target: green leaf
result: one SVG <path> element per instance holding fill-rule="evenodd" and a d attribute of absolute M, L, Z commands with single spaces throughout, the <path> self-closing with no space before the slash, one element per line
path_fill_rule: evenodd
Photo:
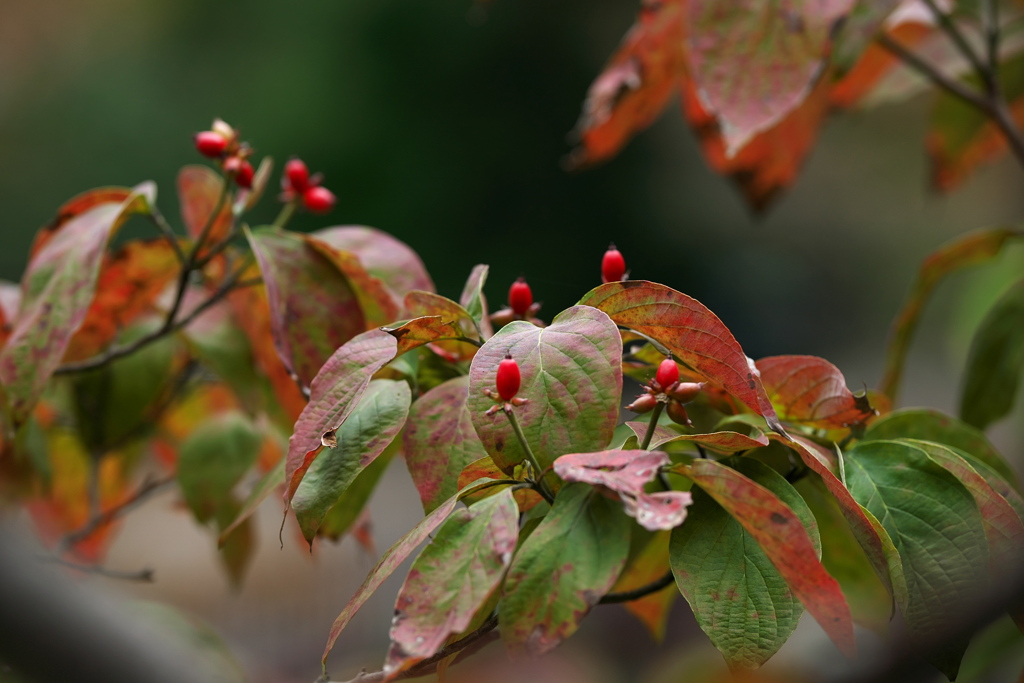
<path fill-rule="evenodd" d="M 904 362 L 924 307 L 936 286 L 948 275 L 964 268 L 986 262 L 997 256 L 1010 238 L 1019 237 L 1021 233 L 1004 229 L 974 231 L 954 239 L 930 254 L 924 261 L 902 309 L 893 322 L 886 352 L 885 373 L 879 387 L 880 391 L 895 401 L 901 382 Z"/>
<path fill-rule="evenodd" d="M 589 611 L 614 584 L 624 566 L 629 551 L 630 523 L 617 502 L 606 498 L 587 484 L 568 484 L 561 489 L 550 512 L 521 546 L 509 569 L 499 607 L 501 636 L 511 654 L 539 656 L 549 651 L 575 632 Z"/>
<path fill-rule="evenodd" d="M 982 516 L 989 549 L 990 564 L 996 580 L 1011 578 L 1005 573 L 1019 569 L 1024 561 L 1024 522 L 1007 500 L 995 490 L 971 464 L 954 449 L 940 444 L 914 440 L 906 440 L 911 444 L 925 451 L 931 459 L 953 474 L 971 493 Z"/>
<path fill-rule="evenodd" d="M 495 378 L 499 363 L 509 353 L 518 363 L 523 381 L 517 397 L 527 399 L 527 403 L 515 409 L 527 441 L 542 467 L 548 467 L 561 454 L 597 450 L 609 442 L 615 430 L 622 387 L 621 358 L 622 345 L 618 329 L 606 314 L 588 306 L 575 306 L 557 315 L 549 327 L 540 328 L 526 321 L 516 321 L 503 327 L 478 351 L 472 362 L 467 406 L 480 439 L 499 467 L 507 472 L 526 458 L 505 414 L 485 414 L 496 403 L 483 392 L 496 390 Z"/>
<path fill-rule="evenodd" d="M 981 429 L 1005 417 L 1011 411 L 1024 371 L 1024 280 L 1009 289 L 991 309 L 975 334 L 967 364 L 960 404 L 960 415 L 965 422 Z"/>
<path fill-rule="evenodd" d="M 326 514 L 316 532 L 317 536 L 336 541 L 346 534 L 359 519 L 376 487 L 394 457 L 400 450 L 400 440 L 396 439 L 378 456 L 358 474 L 354 480 Z"/>
<path fill-rule="evenodd" d="M 727 154 L 730 158 L 757 133 L 766 130 L 802 103 L 824 68 L 834 27 L 846 17 L 853 5 L 853 0 L 820 3 L 803 0 L 781 3 L 776 0 L 752 0 L 724 3 L 713 0 L 691 0 L 688 5 L 687 49 L 691 74 L 700 93 L 702 106 L 718 116 Z"/>
<path fill-rule="evenodd" d="M 778 651 L 795 629 L 803 608 L 762 548 L 735 518 L 700 487 L 695 487 L 687 521 L 672 532 L 670 547 L 670 565 L 680 591 L 691 606 L 698 623 L 732 668 L 756 669 Z M 797 493 L 778 484 L 785 481 L 766 466 L 751 460 L 745 460 L 744 469 L 765 488 L 769 487 L 790 503 L 788 507 L 797 512 L 803 525 L 816 535 L 816 525 L 810 512 Z"/>
<path fill-rule="evenodd" d="M 250 492 L 232 520 L 222 529 L 218 539 L 218 545 L 223 547 L 227 541 L 229 536 L 252 515 L 264 500 L 276 489 L 284 483 L 284 463 L 282 459 L 275 467 L 263 475 Z"/>
<path fill-rule="evenodd" d="M 323 666 L 338 637 L 365 602 L 435 529 L 442 524 L 455 508 L 461 497 L 483 488 L 507 483 L 483 478 L 463 488 L 428 515 L 386 551 L 333 624 L 322 657 Z"/>
<path fill-rule="evenodd" d="M 198 521 L 204 522 L 216 516 L 223 505 L 227 503 L 233 488 L 256 460 L 260 449 L 261 437 L 249 419 L 245 415 L 233 411 L 216 416 L 203 423 L 181 444 L 179 455 L 177 477 L 184 499 Z"/>
<path fill-rule="evenodd" d="M 462 376 L 448 381 L 424 394 L 412 405 L 403 439 L 406 463 L 420 496 L 425 512 L 429 512 L 457 491 L 459 475 L 468 464 L 488 456 L 474 428 L 466 403 L 469 390 L 469 376 Z"/>
<path fill-rule="evenodd" d="M 728 512 L 758 544 L 796 598 L 806 607 L 841 651 L 852 657 L 855 652 L 853 625 L 849 607 L 837 581 L 826 571 L 819 561 L 820 549 L 817 526 L 804 501 L 788 482 L 769 467 L 755 460 L 732 458 L 728 467 L 712 460 L 698 459 L 688 466 L 677 466 L 677 471 L 690 478 Z"/>
<path fill-rule="evenodd" d="M 371 382 L 347 420 L 334 434 L 338 445 L 327 449 L 310 465 L 292 498 L 291 504 L 305 539 L 311 543 L 321 522 L 330 509 L 364 469 L 395 439 L 405 423 L 411 401 L 411 391 L 404 381 L 376 380 Z"/>
<path fill-rule="evenodd" d="M 922 644 L 938 642 L 950 625 L 958 622 L 969 607 L 987 587 L 988 552 L 983 519 L 971 494 L 952 474 L 931 460 L 925 451 L 906 442 L 872 441 L 859 443 L 846 457 L 847 479 L 852 495 L 877 517 L 888 533 L 901 556 L 909 591 L 905 600 L 897 595 L 898 604 L 906 620 L 911 637 Z M 944 650 L 941 661 L 933 662 L 951 679 L 955 678 L 966 643 L 951 645 Z"/>
<path fill-rule="evenodd" d="M 489 317 L 488 303 L 483 290 L 489 271 L 489 265 L 480 264 L 475 266 L 465 284 L 459 300 L 460 305 L 467 311 L 476 323 L 484 339 L 488 338 L 494 334 Z"/>
<path fill-rule="evenodd" d="M 413 564 L 397 598 L 390 634 L 391 643 L 383 669 L 385 676 L 391 676 L 436 653 L 450 635 L 463 632 L 469 625 L 478 609 L 486 602 L 499 585 L 517 544 L 519 512 L 510 487 L 470 507 L 456 510 L 440 529 L 432 542 L 427 545 Z"/>
<path fill-rule="evenodd" d="M 218 532 L 218 556 L 232 586 L 237 589 L 241 586 L 245 574 L 255 557 L 256 545 L 255 534 L 251 517 L 239 517 L 242 507 L 232 496 L 227 496 L 218 507 L 215 520 Z M 228 527 L 233 527 L 233 534 L 225 535 Z M 221 543 L 219 538 L 225 538 Z"/>
<path fill-rule="evenodd" d="M 695 299 L 663 285 L 645 281 L 626 281 L 603 284 L 585 295 L 580 304 L 595 306 L 608 314 L 615 323 L 653 339 L 701 376 L 724 389 L 767 420 L 770 427 L 777 431 L 784 431 L 768 398 L 752 360 L 747 357 L 733 335 L 717 316 Z"/>
<path fill-rule="evenodd" d="M 10 421 L 15 428 L 25 421 L 61 361 L 72 335 L 83 322 L 93 298 L 106 246 L 111 237 L 132 213 L 147 213 L 155 198 L 155 185 L 145 182 L 126 195 L 123 189 L 113 188 L 111 197 L 77 198 L 71 202 L 83 202 L 87 208 L 77 213 L 62 213 L 75 207 L 64 207 L 55 224 L 39 234 L 23 279 L 21 304 L 6 343 L 0 353 L 0 383 L 3 387 Z"/>
<path fill-rule="evenodd" d="M 261 228 L 245 232 L 259 266 L 267 293 L 271 316 L 271 329 L 278 356 L 292 375 L 296 376 L 303 386 L 308 386 L 335 350 L 366 329 L 366 318 L 349 280 L 329 259 L 314 248 L 303 235 L 274 228 Z"/>
<path fill-rule="evenodd" d="M 907 438 L 940 443 L 966 451 L 995 470 L 1009 482 L 1018 488 L 1018 481 L 1012 469 L 995 449 L 982 432 L 952 417 L 932 409 L 907 408 L 895 411 L 871 423 L 863 438 L 864 441 Z"/>

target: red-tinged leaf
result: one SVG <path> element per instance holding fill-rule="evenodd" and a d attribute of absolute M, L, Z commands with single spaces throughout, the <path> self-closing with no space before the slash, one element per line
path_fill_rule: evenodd
<path fill-rule="evenodd" d="M 289 502 L 296 488 L 321 447 L 325 435 L 341 426 L 354 409 L 375 372 L 395 358 L 398 343 L 395 337 L 383 330 L 370 330 L 359 335 L 343 345 L 328 359 L 312 382 L 310 400 L 297 421 L 290 439 L 285 471 L 287 486 L 285 501 Z"/>
<path fill-rule="evenodd" d="M 205 245 L 217 244 L 226 236 L 233 221 L 230 199 L 227 195 L 221 200 L 226 181 L 210 167 L 199 165 L 187 165 L 180 170 L 177 179 L 177 188 L 182 218 L 188 234 L 195 238 L 199 238 L 220 203 L 220 209 L 208 233 Z"/>
<path fill-rule="evenodd" d="M 482 264 L 477 264 L 473 269 L 465 284 L 459 300 L 460 304 L 474 320 L 483 339 L 489 338 L 494 332 L 489 316 L 488 302 L 483 290 L 489 271 L 489 266 Z"/>
<path fill-rule="evenodd" d="M 942 279 L 952 273 L 967 267 L 983 263 L 997 256 L 1010 238 L 1021 237 L 1022 233 L 1005 229 L 974 231 L 956 238 L 940 247 L 925 259 L 902 309 L 894 321 L 889 334 L 889 342 L 886 354 L 885 374 L 879 386 L 880 391 L 895 400 L 901 381 L 904 362 L 921 314 L 932 292 Z"/>
<path fill-rule="evenodd" d="M 376 590 L 451 513 L 462 497 L 479 489 L 500 484 L 493 480 L 480 480 L 464 488 L 441 505 L 422 520 L 410 531 L 387 550 L 333 624 L 328 639 L 322 658 L 324 664 L 338 637 L 353 617 L 367 600 Z"/>
<path fill-rule="evenodd" d="M 513 656 L 538 656 L 551 650 L 577 630 L 582 620 L 615 582 L 622 570 L 628 554 L 630 523 L 615 501 L 606 498 L 589 486 L 577 483 L 565 486 L 560 490 L 550 511 L 519 548 L 508 571 L 499 608 L 499 626 L 502 639 Z"/>
<path fill-rule="evenodd" d="M 786 189 L 794 183 L 805 160 L 813 148 L 829 108 L 828 98 L 829 85 L 826 74 L 799 104 L 770 126 L 752 136 L 744 146 L 732 155 L 727 153 L 726 141 L 719 119 L 708 111 L 692 81 L 684 79 L 681 83 L 681 97 L 685 116 L 698 137 L 708 165 L 719 174 L 730 177 L 739 187 L 750 206 L 756 211 L 764 211 Z"/>
<path fill-rule="evenodd" d="M 371 463 L 391 444 L 405 423 L 411 401 L 411 392 L 406 381 L 376 380 L 370 383 L 345 422 L 335 430 L 336 446 L 324 450 L 307 470 L 289 502 L 307 542 L 311 544 L 324 517 L 364 470 Z"/>
<path fill-rule="evenodd" d="M 695 443 L 721 453 L 735 453 L 769 445 L 768 439 L 758 430 L 754 430 L 755 436 L 750 436 L 730 431 L 723 431 L 704 434 L 681 434 L 670 426 L 657 425 L 649 447 L 654 448 L 673 442 L 688 442 Z M 636 436 L 638 440 L 642 440 L 649 426 L 648 422 L 633 421 L 626 423 Z"/>
<path fill-rule="evenodd" d="M 427 545 L 413 564 L 396 600 L 395 615 L 390 631 L 391 643 L 383 669 L 386 681 L 418 661 L 434 655 L 443 646 L 450 635 L 463 632 L 469 625 L 477 611 L 498 587 L 515 551 L 518 535 L 518 510 L 510 488 L 505 488 L 497 494 L 468 508 L 457 509 L 440 529 L 431 543 Z"/>
<path fill-rule="evenodd" d="M 440 316 L 442 320 L 460 331 L 459 336 L 480 341 L 480 333 L 472 316 L 460 305 L 440 295 L 423 291 L 413 291 L 406 294 L 404 301 L 404 308 L 409 315 L 417 317 L 426 316 Z M 430 348 L 446 359 L 452 362 L 470 360 L 476 353 L 477 347 L 470 343 L 455 341 L 433 342 Z"/>
<path fill-rule="evenodd" d="M 246 234 L 262 273 L 271 314 L 271 329 L 278 354 L 285 366 L 304 386 L 308 386 L 322 366 L 337 348 L 366 329 L 366 319 L 348 278 L 300 234 L 271 228 L 263 228 Z"/>
<path fill-rule="evenodd" d="M 81 326 L 71 339 L 64 356 L 66 362 L 86 359 L 101 352 L 126 328 L 143 314 L 154 311 L 156 300 L 178 276 L 181 267 L 173 247 L 166 240 L 158 239 L 149 241 L 132 241 L 105 257 L 99 276 L 95 294 Z"/>
<path fill-rule="evenodd" d="M 463 376 L 448 381 L 432 389 L 418 399 L 411 408 L 403 438 L 406 463 L 420 496 L 425 512 L 429 512 L 456 492 L 462 485 L 460 474 L 472 463 L 483 458 L 490 460 L 473 426 L 466 404 L 469 388 L 469 377 Z M 498 474 L 496 467 L 493 474 Z"/>
<path fill-rule="evenodd" d="M 766 419 L 773 430 L 785 433 L 765 392 L 752 360 L 746 356 L 730 331 L 712 312 L 693 298 L 660 284 L 644 281 L 627 281 L 601 285 L 585 295 L 580 304 L 596 307 L 608 314 L 614 322 L 650 337 L 664 346 L 681 361 L 707 380 L 720 386 Z"/>
<path fill-rule="evenodd" d="M 427 315 L 410 320 L 397 327 L 382 327 L 381 329 L 395 337 L 398 342 L 396 354 L 401 355 L 422 345 L 443 340 L 457 339 L 463 336 L 463 330 L 452 322 L 446 321 L 443 315 Z"/>
<path fill-rule="evenodd" d="M 2 349 L 13 328 L 14 321 L 18 313 L 21 297 L 21 291 L 19 286 L 15 283 L 4 281 L 0 281 L 0 349 Z"/>
<path fill-rule="evenodd" d="M 366 226 L 339 226 L 316 231 L 312 235 L 335 248 L 355 254 L 363 266 L 370 274 L 384 282 L 396 302 L 401 302 L 406 293 L 413 290 L 435 291 L 435 287 L 420 258 L 408 245 L 385 232 Z"/>
<path fill-rule="evenodd" d="M 136 189 L 124 187 L 102 187 L 86 191 L 65 202 L 58 210 L 54 219 L 37 233 L 29 254 L 30 263 L 47 243 L 67 222 L 96 207 L 105 204 L 120 204 L 124 202 L 135 193 Z"/>
<path fill-rule="evenodd" d="M 570 154 L 569 165 L 576 168 L 597 164 L 614 156 L 633 135 L 651 125 L 664 109 L 685 73 L 685 58 L 683 47 L 685 6 L 682 0 L 669 0 L 664 2 L 644 2 L 636 22 L 624 38 L 616 53 L 589 89 L 575 133 L 582 144 Z"/>
<path fill-rule="evenodd" d="M 398 317 L 400 308 L 386 288 L 384 282 L 368 272 L 354 253 L 334 248 L 329 244 L 307 234 L 306 241 L 330 261 L 347 279 L 358 300 L 366 322 L 367 327 L 375 327 L 392 322 Z"/>
<path fill-rule="evenodd" d="M 615 593 L 631 591 L 647 586 L 661 579 L 665 575 L 669 565 L 669 547 L 670 531 L 664 530 L 650 535 L 640 550 L 631 556 L 624 569 L 610 592 Z M 640 598 L 623 603 L 623 607 L 639 620 L 647 629 L 655 640 L 659 642 L 663 640 L 671 607 L 680 594 L 670 583 L 660 590 Z"/>
<path fill-rule="evenodd" d="M 271 314 L 266 289 L 262 287 L 248 287 L 233 290 L 228 296 L 228 301 L 234 313 L 234 320 L 247 336 L 252 350 L 255 369 L 268 379 L 278 402 L 290 422 L 294 422 L 301 413 L 307 402 L 301 391 L 278 355 L 271 330 Z M 243 274 L 243 278 L 259 277 L 259 267 L 254 264 Z"/>
<path fill-rule="evenodd" d="M 554 461 L 554 472 L 567 482 L 580 482 L 604 486 L 614 491 L 632 496 L 643 493 L 644 485 L 655 478 L 660 467 L 669 463 L 668 455 L 660 451 L 628 450 L 610 450 L 597 452 L 566 454 Z"/>
<path fill-rule="evenodd" d="M 819 475 L 826 488 L 835 500 L 858 542 L 864 551 L 876 574 L 889 592 L 899 601 L 905 601 L 908 589 L 901 559 L 889 535 L 872 513 L 856 501 L 845 485 L 834 473 L 836 468 L 834 454 L 823 447 L 799 435 L 792 435 L 792 441 L 786 441 L 774 434 L 773 440 L 781 442 L 795 451 L 809 469 Z"/>
<path fill-rule="evenodd" d="M 497 367 L 508 353 L 517 361 L 521 374 L 521 384 L 517 397 L 529 401 L 514 408 L 526 439 L 541 466 L 546 468 L 564 453 L 581 452 L 603 448 L 611 440 L 617 419 L 622 386 L 621 361 L 622 347 L 618 329 L 605 313 L 587 306 L 575 306 L 557 315 L 549 327 L 540 328 L 526 321 L 515 321 L 505 326 L 486 342 L 474 357 L 470 370 L 470 384 L 467 404 L 475 429 L 487 451 L 503 471 L 508 472 L 527 457 L 505 414 L 485 414 L 495 403 L 484 390 L 495 391 Z"/>
<path fill-rule="evenodd" d="M 1013 577 L 1007 573 L 1019 571 L 1024 561 L 1024 522 L 1008 501 L 993 488 L 979 472 L 975 470 L 967 460 L 950 447 L 924 441 L 906 440 L 927 453 L 929 457 L 954 475 L 971 493 L 981 513 L 989 546 L 989 556 L 993 577 L 998 582 Z"/>
<path fill-rule="evenodd" d="M 758 543 L 789 586 L 793 593 L 814 617 L 841 651 L 850 657 L 856 652 L 852 619 L 848 605 L 837 582 L 821 565 L 815 545 L 797 515 L 771 491 L 735 470 L 711 460 L 700 459 L 687 466 L 677 466 L 678 471 L 691 479 L 728 511 Z"/>
<path fill-rule="evenodd" d="M 0 353 L 0 381 L 6 394 L 9 415 L 15 426 L 25 420 L 64 355 L 71 337 L 85 319 L 95 289 L 108 239 L 131 214 L 148 211 L 156 189 L 149 183 L 141 185 L 121 203 L 100 203 L 68 220 L 49 233 L 44 245 L 37 251 L 29 263 L 22 281 L 21 307 L 5 346 Z"/>
<path fill-rule="evenodd" d="M 849 108 L 862 104 L 864 100 L 884 79 L 893 70 L 902 66 L 902 61 L 887 49 L 876 43 L 871 43 L 863 53 L 851 69 L 844 74 L 832 87 L 829 96 L 830 103 L 837 108 Z M 906 21 L 897 18 L 898 24 L 886 26 L 887 37 L 908 49 L 913 49 L 922 41 L 936 32 L 931 22 L 908 16 Z M 864 3 L 867 5 L 883 3 Z"/>
<path fill-rule="evenodd" d="M 761 373 L 761 380 L 781 419 L 823 429 L 844 428 L 864 423 L 876 413 L 865 396 L 857 397 L 847 388 L 845 379 L 839 369 L 824 359 L 812 356 L 776 356 L 760 359 L 756 364 Z"/>
<path fill-rule="evenodd" d="M 853 0 L 834 0 L 780 3 L 775 0 L 752 0 L 724 3 L 713 0 L 691 0 L 687 7 L 688 32 L 686 37 L 690 67 L 696 88 L 706 106 L 721 122 L 727 156 L 732 156 L 756 134 L 769 128 L 799 106 L 822 73 L 830 45 L 830 35 L 835 25 L 847 15 L 854 4 Z"/>

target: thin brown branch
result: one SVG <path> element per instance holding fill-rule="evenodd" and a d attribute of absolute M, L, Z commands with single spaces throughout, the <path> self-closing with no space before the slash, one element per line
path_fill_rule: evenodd
<path fill-rule="evenodd" d="M 175 481 L 173 476 L 145 480 L 136 492 L 120 503 L 91 517 L 82 527 L 67 534 L 61 539 L 57 546 L 57 554 L 63 553 L 92 534 L 101 527 L 110 523 L 142 503 L 150 497 L 164 489 Z"/>
<path fill-rule="evenodd" d="M 935 0 L 923 0 L 943 31 L 955 45 L 959 51 L 967 60 L 979 78 L 985 86 L 987 91 L 991 92 L 997 75 L 979 56 L 959 28 L 950 15 L 942 11 L 938 6 Z"/>
<path fill-rule="evenodd" d="M 81 564 L 73 562 L 57 557 L 44 556 L 40 558 L 43 561 L 51 562 L 57 564 L 79 571 L 114 579 L 141 582 L 153 582 L 154 578 L 154 570 L 150 568 L 145 568 L 135 571 L 114 570 L 98 565 L 93 565 Z"/>
<path fill-rule="evenodd" d="M 927 79 L 950 94 L 988 113 L 990 108 L 989 102 L 979 93 L 943 73 L 903 45 L 883 33 L 876 39 L 880 45 Z"/>
<path fill-rule="evenodd" d="M 173 229 L 160 211 L 156 206 L 151 206 L 148 217 L 154 224 L 172 247 L 179 262 L 184 266 L 187 262 L 187 258 L 179 243 L 178 238 Z"/>
<path fill-rule="evenodd" d="M 672 584 L 674 580 L 673 573 L 670 571 L 657 580 L 651 583 L 632 590 L 613 593 L 609 593 L 602 597 L 598 604 L 616 604 L 636 600 L 661 590 Z"/>

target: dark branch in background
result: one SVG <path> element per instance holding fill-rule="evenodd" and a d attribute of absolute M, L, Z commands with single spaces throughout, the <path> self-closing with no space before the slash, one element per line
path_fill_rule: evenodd
<path fill-rule="evenodd" d="M 439 662 L 454 654 L 460 653 L 465 654 L 467 650 L 474 647 L 479 648 L 497 638 L 496 634 L 491 633 L 499 624 L 497 615 L 493 615 L 476 630 L 459 640 L 444 647 L 434 655 L 421 661 L 394 677 L 394 680 L 423 676 L 433 672 Z M 668 572 L 665 576 L 652 583 L 633 590 L 607 594 L 601 598 L 598 604 L 617 604 L 638 599 L 663 589 L 674 581 L 672 573 Z M 368 673 L 364 670 L 354 678 L 344 683 L 377 683 L 385 680 L 383 671 Z M 333 683 L 328 677 L 322 677 L 315 683 Z"/>
<path fill-rule="evenodd" d="M 996 22 L 995 3 L 983 0 L 983 5 L 992 9 L 983 9 L 988 49 L 987 61 L 983 62 L 971 47 L 950 17 L 941 11 L 932 0 L 926 0 L 942 29 L 971 64 L 984 86 L 984 92 L 980 92 L 945 74 L 913 52 L 884 34 L 878 37 L 879 44 L 927 79 L 950 94 L 973 106 L 986 115 L 1000 131 L 1020 164 L 1024 167 L 1024 137 L 1014 121 L 1008 105 L 1001 92 L 998 77 L 998 58 L 999 28 Z"/>
<path fill-rule="evenodd" d="M 110 569 L 97 565 L 80 564 L 57 557 L 51 556 L 43 556 L 39 558 L 41 561 L 50 562 L 79 571 L 115 579 L 142 582 L 152 582 L 154 579 L 154 571 L 150 568 L 145 568 L 135 571 L 123 571 Z"/>

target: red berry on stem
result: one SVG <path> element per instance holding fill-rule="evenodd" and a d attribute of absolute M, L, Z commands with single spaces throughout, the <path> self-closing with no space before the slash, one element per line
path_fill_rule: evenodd
<path fill-rule="evenodd" d="M 520 370 L 515 360 L 511 358 L 511 354 L 506 354 L 506 357 L 500 363 L 497 371 L 496 380 L 497 390 L 498 394 L 503 401 L 511 401 L 519 391 L 521 380 Z"/>
<path fill-rule="evenodd" d="M 213 131 L 204 131 L 194 135 L 194 143 L 197 150 L 200 154 L 209 158 L 218 158 L 224 153 L 227 147 L 228 141 L 225 137 L 218 133 Z"/>
<path fill-rule="evenodd" d="M 660 386 L 663 391 L 667 389 L 679 380 L 679 370 L 677 364 L 670 358 L 666 358 L 659 366 L 656 373 L 655 380 Z"/>
<path fill-rule="evenodd" d="M 309 171 L 306 165 L 301 159 L 293 157 L 286 163 L 284 171 L 288 184 L 293 191 L 297 193 L 305 193 L 309 186 L 309 180 L 310 176 Z"/>
<path fill-rule="evenodd" d="M 517 316 L 524 317 L 533 303 L 533 299 L 532 290 L 523 277 L 519 277 L 510 287 L 508 295 L 508 302 L 509 306 Z"/>
<path fill-rule="evenodd" d="M 611 244 L 605 253 L 602 260 L 602 279 L 604 283 L 615 282 L 621 281 L 626 271 L 624 257 L 614 244 Z"/>
<path fill-rule="evenodd" d="M 333 208 L 336 202 L 336 196 L 329 190 L 319 186 L 308 188 L 303 195 L 303 201 L 306 209 L 313 213 L 322 214 L 330 212 Z"/>
<path fill-rule="evenodd" d="M 236 156 L 228 158 L 224 163 L 223 168 L 226 173 L 233 176 L 235 181 L 238 186 L 246 189 L 251 189 L 254 176 L 254 170 L 252 166 L 248 161 Z"/>

